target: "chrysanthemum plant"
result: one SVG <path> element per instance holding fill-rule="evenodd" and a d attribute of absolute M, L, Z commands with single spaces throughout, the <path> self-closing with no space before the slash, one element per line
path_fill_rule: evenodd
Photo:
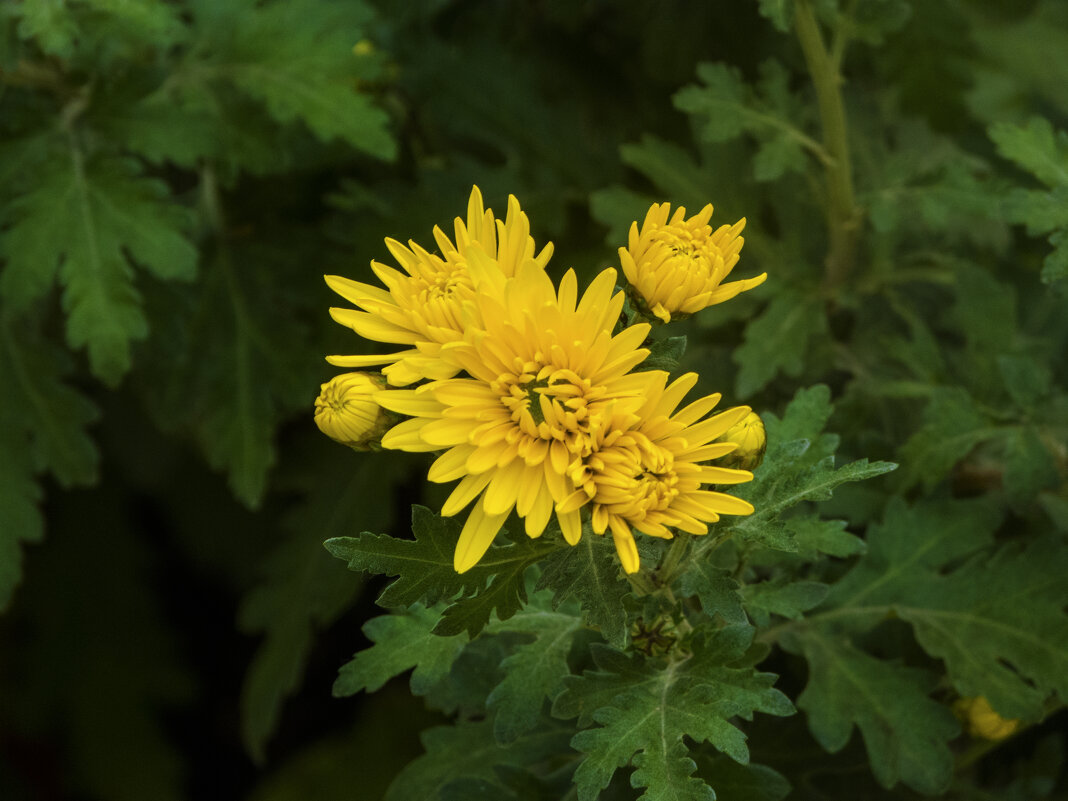
<path fill-rule="evenodd" d="M 553 247 L 536 248 L 526 216 L 513 196 L 503 221 L 486 208 L 477 187 L 452 239 L 435 229 L 437 252 L 386 240 L 398 267 L 372 263 L 382 287 L 330 275 L 326 282 L 353 306 L 331 309 L 335 319 L 370 340 L 403 347 L 386 355 L 330 356 L 331 363 L 352 370 L 324 385 L 315 416 L 323 432 L 350 446 L 426 452 L 428 481 L 454 485 L 440 510 L 414 506 L 411 539 L 373 533 L 330 539 L 324 545 L 353 570 L 392 577 L 377 601 L 388 613 L 367 622 L 364 631 L 373 643 L 342 668 L 333 691 L 339 697 L 372 690 L 412 668 L 411 691 L 455 721 L 425 733 L 426 752 L 399 775 L 389 798 L 571 798 L 590 801 L 617 787 L 644 788 L 643 799 L 710 798 L 742 783 L 756 788 L 760 798 L 781 798 L 787 785 L 777 772 L 752 762 L 745 732 L 754 718 L 791 716 L 796 709 L 773 673 L 757 669 L 776 640 L 795 652 L 816 649 L 832 629 L 807 638 L 770 621 L 796 619 L 819 604 L 835 607 L 823 579 L 833 558 L 858 554 L 865 546 L 838 521 L 822 518 L 817 504 L 841 484 L 886 474 L 895 464 L 863 460 L 835 465 L 836 437 L 823 431 L 833 409 L 825 386 L 800 391 L 781 416 L 722 403 L 721 394 L 689 397 L 700 379 L 694 371 L 672 376 L 684 341 L 652 330 L 760 285 L 766 276 L 726 282 L 739 259 L 744 221 L 713 228 L 711 205 L 687 220 L 685 209 L 655 204 L 619 253 L 622 270 L 605 269 L 582 291 L 572 270 L 554 283 L 547 270 Z"/>

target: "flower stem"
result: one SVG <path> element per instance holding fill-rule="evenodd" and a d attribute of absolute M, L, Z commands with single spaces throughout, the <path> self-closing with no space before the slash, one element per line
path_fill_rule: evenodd
<path fill-rule="evenodd" d="M 839 68 L 845 41 L 843 31 L 838 32 L 832 54 L 826 47 L 810 0 L 798 0 L 795 6 L 795 28 L 816 92 L 823 137 L 823 146 L 831 158 L 825 165 L 827 192 L 827 217 L 830 245 L 826 265 L 825 283 L 831 288 L 840 286 L 853 268 L 862 213 L 855 203 L 845 110 L 841 92 L 842 81 Z"/>
<path fill-rule="evenodd" d="M 691 535 L 684 532 L 678 532 L 672 541 L 657 571 L 657 579 L 663 586 L 670 587 L 675 577 L 678 566 L 684 557 L 688 548 Z"/>

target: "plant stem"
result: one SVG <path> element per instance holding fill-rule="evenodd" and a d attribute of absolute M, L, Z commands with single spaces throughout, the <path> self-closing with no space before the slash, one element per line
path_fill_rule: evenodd
<path fill-rule="evenodd" d="M 853 268 L 861 215 L 855 203 L 845 110 L 840 89 L 842 81 L 838 63 L 844 48 L 844 33 L 836 39 L 833 55 L 827 51 L 810 0 L 798 0 L 795 6 L 795 25 L 798 37 L 816 92 L 823 136 L 823 146 L 832 159 L 825 165 L 827 189 L 827 218 L 830 244 L 826 267 L 825 282 L 830 289 L 840 286 Z"/>
<path fill-rule="evenodd" d="M 684 557 L 688 547 L 691 535 L 684 532 L 678 532 L 672 541 L 670 546 L 665 554 L 662 562 L 657 571 L 658 581 L 664 586 L 669 587 L 673 581 L 678 567 Z"/>

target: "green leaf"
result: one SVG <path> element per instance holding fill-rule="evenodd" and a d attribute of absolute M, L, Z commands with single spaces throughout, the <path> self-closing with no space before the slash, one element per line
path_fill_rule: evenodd
<path fill-rule="evenodd" d="M 324 544 L 331 554 L 348 562 L 349 569 L 398 577 L 379 594 L 377 602 L 382 607 L 410 606 L 415 603 L 430 605 L 460 597 L 446 612 L 436 630 L 437 634 L 455 634 L 466 629 L 472 638 L 487 624 L 494 610 L 501 620 L 515 614 L 527 597 L 521 578 L 527 567 L 559 548 L 552 538 L 527 539 L 505 546 L 493 546 L 474 568 L 462 574 L 456 573 L 453 563 L 453 552 L 462 524 L 453 518 L 441 518 L 423 506 L 413 506 L 412 529 L 416 539 L 404 540 L 365 532 L 359 536 L 328 539 Z"/>
<path fill-rule="evenodd" d="M 967 456 L 976 445 L 997 435 L 999 431 L 978 408 L 974 400 L 964 389 L 957 387 L 936 387 L 931 394 L 931 398 L 923 413 L 923 425 L 902 444 L 900 451 L 902 463 L 906 466 L 901 477 L 902 485 L 908 487 L 920 482 L 929 490 L 944 478 L 960 460 Z"/>
<path fill-rule="evenodd" d="M 988 134 L 997 146 L 999 154 L 1012 161 L 1050 187 L 1068 186 L 1068 133 L 1054 130 L 1048 119 L 1033 116 L 1026 125 L 1016 125 L 1009 123 L 998 123 L 988 128 Z"/>
<path fill-rule="evenodd" d="M 553 608 L 557 608 L 570 597 L 578 600 L 589 624 L 598 628 L 607 642 L 622 648 L 627 639 L 627 614 L 622 600 L 630 591 L 630 584 L 622 577 L 614 546 L 609 538 L 593 534 L 587 521 L 584 525 L 581 541 L 575 546 L 558 548 L 547 556 L 541 566 L 542 573 L 535 590 L 550 589 L 553 593 Z"/>
<path fill-rule="evenodd" d="M 1049 240 L 1055 248 L 1045 260 L 1041 276 L 1041 280 L 1046 283 L 1051 283 L 1068 278 L 1068 231 L 1058 231 L 1051 236 Z"/>
<path fill-rule="evenodd" d="M 670 337 L 655 341 L 649 346 L 650 354 L 636 369 L 644 371 L 649 370 L 662 370 L 670 373 L 678 370 L 682 358 L 685 352 L 687 344 L 687 337 L 683 335 Z"/>
<path fill-rule="evenodd" d="M 200 60 L 192 62 L 190 81 L 205 77 L 224 81 L 259 101 L 278 122 L 287 123 L 300 120 L 324 142 L 338 137 L 358 149 L 380 158 L 393 159 L 397 145 L 387 129 L 387 115 L 372 102 L 370 95 L 357 91 L 357 79 L 373 77 L 376 62 L 355 56 L 351 50 L 366 29 L 371 17 L 370 7 L 362 2 L 335 4 L 318 0 L 279 0 L 265 5 L 246 0 L 199 0 L 193 5 Z"/>
<path fill-rule="evenodd" d="M 496 777 L 494 766 L 532 766 L 567 752 L 571 727 L 555 722 L 546 722 L 536 730 L 520 737 L 509 745 L 501 746 L 495 738 L 492 717 L 477 722 L 461 721 L 454 726 L 438 726 L 424 731 L 421 736 L 426 753 L 409 764 L 395 779 L 385 797 L 385 801 L 410 801 L 414 799 L 436 799 L 444 786 L 457 779 L 469 777 L 493 781 Z"/>
<path fill-rule="evenodd" d="M 0 461 L 0 612 L 5 610 L 10 602 L 21 577 L 22 556 L 20 543 L 39 542 L 43 537 L 44 530 L 43 521 L 39 508 L 42 492 L 36 481 L 30 458 L 28 444 L 5 426 L 0 432 L 0 451 L 5 455 Z"/>
<path fill-rule="evenodd" d="M 833 409 L 828 388 L 822 384 L 798 391 L 781 421 L 773 415 L 766 415 L 768 449 L 764 461 L 755 473 L 754 481 L 739 487 L 734 493 L 754 504 L 755 513 L 726 523 L 735 535 L 768 548 L 796 552 L 800 547 L 793 537 L 793 527 L 805 525 L 800 521 L 780 520 L 781 513 L 803 502 L 826 500 L 831 497 L 834 489 L 844 483 L 864 480 L 881 475 L 896 468 L 895 464 L 887 462 L 872 462 L 862 459 L 836 469 L 834 451 L 837 447 L 837 437 L 821 433 Z M 702 551 L 709 546 L 697 545 Z"/>
<path fill-rule="evenodd" d="M 473 639 L 490 621 L 491 613 L 495 613 L 499 620 L 506 620 L 523 608 L 527 600 L 525 573 L 530 566 L 541 561 L 546 554 L 562 548 L 564 544 L 548 536 L 533 541 L 521 534 L 512 545 L 491 548 L 479 563 L 483 575 L 492 575 L 487 586 L 470 597 L 461 598 L 447 608 L 435 630 L 436 634 L 444 635 L 455 634 L 466 630 Z"/>
<path fill-rule="evenodd" d="M 846 530 L 847 521 L 841 520 L 823 520 L 816 516 L 794 516 L 785 521 L 785 529 L 801 555 L 811 558 L 820 553 L 843 558 L 854 556 L 864 553 L 866 549 L 865 541 Z"/>
<path fill-rule="evenodd" d="M 758 0 L 758 8 L 761 15 L 770 20 L 776 29 L 783 33 L 787 33 L 791 30 L 794 14 L 794 0 Z"/>
<path fill-rule="evenodd" d="M 354 695 L 362 690 L 373 692 L 381 687 L 390 679 L 414 667 L 411 679 L 411 689 L 414 695 L 422 695 L 446 676 L 467 642 L 466 636 L 456 635 L 445 637 L 430 633 L 440 618 L 440 610 L 426 608 L 418 603 L 408 609 L 373 618 L 364 625 L 363 631 L 374 644 L 370 647 L 357 653 L 353 659 L 341 668 L 332 690 L 335 697 Z"/>
<path fill-rule="evenodd" d="M 812 581 L 797 581 L 793 582 L 783 579 L 774 579 L 769 581 L 747 585 L 742 590 L 745 607 L 757 626 L 764 627 L 770 625 L 770 615 L 775 614 L 794 620 L 801 619 L 803 613 L 818 606 L 826 597 L 829 589 L 828 585 Z"/>
<path fill-rule="evenodd" d="M 20 3 L 15 7 L 19 19 L 18 34 L 21 39 L 33 39 L 43 52 L 61 58 L 70 58 L 78 32 L 78 28 L 74 15 L 66 8 L 66 0 L 43 0 L 39 2 Z"/>
<path fill-rule="evenodd" d="M 761 313 L 746 326 L 743 343 L 733 352 L 732 359 L 740 367 L 736 383 L 736 392 L 740 398 L 747 398 L 766 386 L 779 373 L 798 378 L 803 369 L 811 340 L 826 336 L 826 319 L 821 300 L 814 296 L 804 296 L 792 289 L 784 288 Z"/>
<path fill-rule="evenodd" d="M 888 505 L 882 522 L 870 525 L 867 535 L 868 553 L 834 585 L 827 599 L 827 608 L 883 606 L 901 597 L 906 588 L 916 583 L 925 583 L 931 575 L 944 565 L 967 557 L 989 546 L 1003 517 L 992 500 L 959 500 L 931 499 L 909 507 L 901 498 L 893 498 Z"/>
<path fill-rule="evenodd" d="M 489 694 L 486 707 L 495 713 L 494 730 L 498 742 L 505 745 L 512 743 L 537 726 L 545 699 L 554 697 L 569 672 L 567 658 L 574 636 L 582 627 L 582 619 L 576 614 L 549 611 L 548 603 L 540 604 L 533 602 L 530 607 L 503 622 L 492 624 L 488 630 L 493 633 L 514 632 L 535 635 L 533 640 L 519 647 L 500 664 L 506 678 Z"/>
<path fill-rule="evenodd" d="M 789 90 L 789 74 L 779 62 L 769 60 L 760 65 L 760 79 L 756 92 L 745 84 L 738 70 L 723 64 L 701 63 L 696 71 L 703 85 L 685 87 L 674 95 L 674 104 L 679 110 L 694 116 L 701 126 L 699 130 L 703 141 L 714 143 L 730 140 L 746 132 L 758 139 L 759 147 L 753 162 L 755 178 L 759 181 L 774 181 L 788 172 L 803 171 L 807 165 L 806 150 L 825 158 L 823 147 L 804 132 L 804 127 L 811 122 L 811 112 L 808 104 L 793 96 Z"/>
<path fill-rule="evenodd" d="M 63 488 L 96 483 L 99 457 L 96 448 L 86 429 L 99 418 L 99 412 L 91 401 L 63 380 L 71 371 L 71 359 L 63 350 L 25 330 L 17 337 L 10 324 L 3 320 L 0 324 L 0 385 L 5 389 L 0 395 L 0 420 L 7 431 L 22 430 L 31 449 L 33 472 L 49 471 Z"/>
<path fill-rule="evenodd" d="M 72 348 L 88 347 L 91 371 L 109 385 L 116 385 L 131 366 L 131 343 L 146 336 L 148 329 L 139 294 L 133 283 L 133 265 L 137 263 L 161 279 L 190 279 L 194 273 L 198 253 L 185 235 L 189 215 L 180 207 L 167 201 L 167 190 L 161 182 L 139 176 L 135 163 L 121 159 L 104 159 L 87 163 L 80 149 L 73 145 L 65 158 L 55 158 L 38 174 L 34 189 L 14 202 L 11 212 L 14 220 L 2 247 L 8 264 L 0 281 L 0 292 L 13 311 L 20 311 L 49 291 L 57 276 L 63 287 L 63 307 L 67 314 L 67 339 Z"/>
<path fill-rule="evenodd" d="M 1041 714 L 1044 701 L 1052 692 L 1068 698 L 1068 617 L 1065 613 L 1063 576 L 1068 568 L 1068 554 L 1059 539 L 1047 538 L 1023 548 L 1013 545 L 1002 548 L 990 558 L 975 559 L 948 575 L 928 575 L 924 581 L 913 582 L 894 603 L 899 616 L 912 624 L 918 641 L 930 655 L 943 659 L 955 686 L 963 696 L 983 696 L 1005 717 L 1036 717 Z"/>
<path fill-rule="evenodd" d="M 96 407 L 63 380 L 70 368 L 70 359 L 63 350 L 39 339 L 35 333 L 24 329 L 17 338 L 10 322 L 0 314 L 0 431 L 0 545 L 0 610 L 7 608 L 21 575 L 21 542 L 38 542 L 43 538 L 44 524 L 39 506 L 43 494 L 35 476 L 47 469 L 64 488 L 96 482 L 98 457 L 95 446 L 85 430 L 99 416 Z"/>
<path fill-rule="evenodd" d="M 728 721 L 735 716 L 750 720 L 755 710 L 775 715 L 790 715 L 794 710 L 788 699 L 771 686 L 775 676 L 725 666 L 743 656 L 752 640 L 753 629 L 740 624 L 693 638 L 693 657 L 687 661 L 656 664 L 636 656 L 629 659 L 605 647 L 594 647 L 593 654 L 600 670 L 567 679 L 567 689 L 554 703 L 554 714 L 566 717 L 580 716 L 580 725 L 591 715 L 600 726 L 577 733 L 571 745 L 586 755 L 575 776 L 580 801 L 591 801 L 607 786 L 616 770 L 632 762 L 637 769 L 631 778 L 633 786 L 649 788 L 642 799 L 691 798 L 714 799 L 713 791 L 692 775 L 696 767 L 682 737 L 708 743 L 737 761 L 747 763 L 748 755 L 744 734 Z"/>
<path fill-rule="evenodd" d="M 699 776 L 715 789 L 717 799 L 728 801 L 781 801 L 787 797 L 791 788 L 789 782 L 776 771 L 766 766 L 753 764 L 743 765 L 723 755 L 712 757 L 703 756 L 697 760 Z"/>
<path fill-rule="evenodd" d="M 730 571 L 713 566 L 708 559 L 692 559 L 687 561 L 687 566 L 679 581 L 680 590 L 684 596 L 697 596 L 705 613 L 709 615 L 719 614 L 729 624 L 745 623 L 747 619 L 744 611 L 738 582 L 731 577 Z"/>
<path fill-rule="evenodd" d="M 1015 426 L 1005 429 L 1004 445 L 1005 449 L 1005 466 L 1003 480 L 1003 486 L 1010 499 L 1016 503 L 1024 504 L 1030 502 L 1041 490 L 1056 487 L 1058 483 L 1058 470 L 1054 458 L 1042 440 L 1035 426 Z"/>
<path fill-rule="evenodd" d="M 814 627 L 809 627 L 784 639 L 783 645 L 793 651 L 803 652 L 809 664 L 809 682 L 798 699 L 798 706 L 807 713 L 809 728 L 820 745 L 831 753 L 841 750 L 848 742 L 855 725 L 863 735 L 873 773 L 881 785 L 888 788 L 900 781 L 927 795 L 944 792 L 952 777 L 953 758 L 946 741 L 958 734 L 959 727 L 949 708 L 928 698 L 937 681 L 927 672 L 882 661 L 854 648 L 848 641 L 835 638 Z"/>

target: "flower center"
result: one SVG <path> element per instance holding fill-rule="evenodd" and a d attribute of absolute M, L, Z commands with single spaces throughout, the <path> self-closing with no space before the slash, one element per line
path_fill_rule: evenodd
<path fill-rule="evenodd" d="M 674 468 L 674 458 L 671 452 L 651 442 L 639 432 L 631 432 L 618 445 L 596 454 L 591 461 L 598 463 L 592 479 L 596 487 L 594 503 L 607 507 L 608 512 L 639 523 L 653 512 L 667 510 L 680 493 L 678 476 Z"/>
<path fill-rule="evenodd" d="M 603 416 L 596 401 L 603 391 L 571 370 L 546 363 L 536 355 L 535 360 L 525 361 L 517 358 L 514 373 L 501 375 L 491 386 L 508 412 L 517 432 L 514 436 L 542 440 L 560 440 L 576 456 L 586 456 L 592 451 L 591 435 L 597 430 Z"/>

